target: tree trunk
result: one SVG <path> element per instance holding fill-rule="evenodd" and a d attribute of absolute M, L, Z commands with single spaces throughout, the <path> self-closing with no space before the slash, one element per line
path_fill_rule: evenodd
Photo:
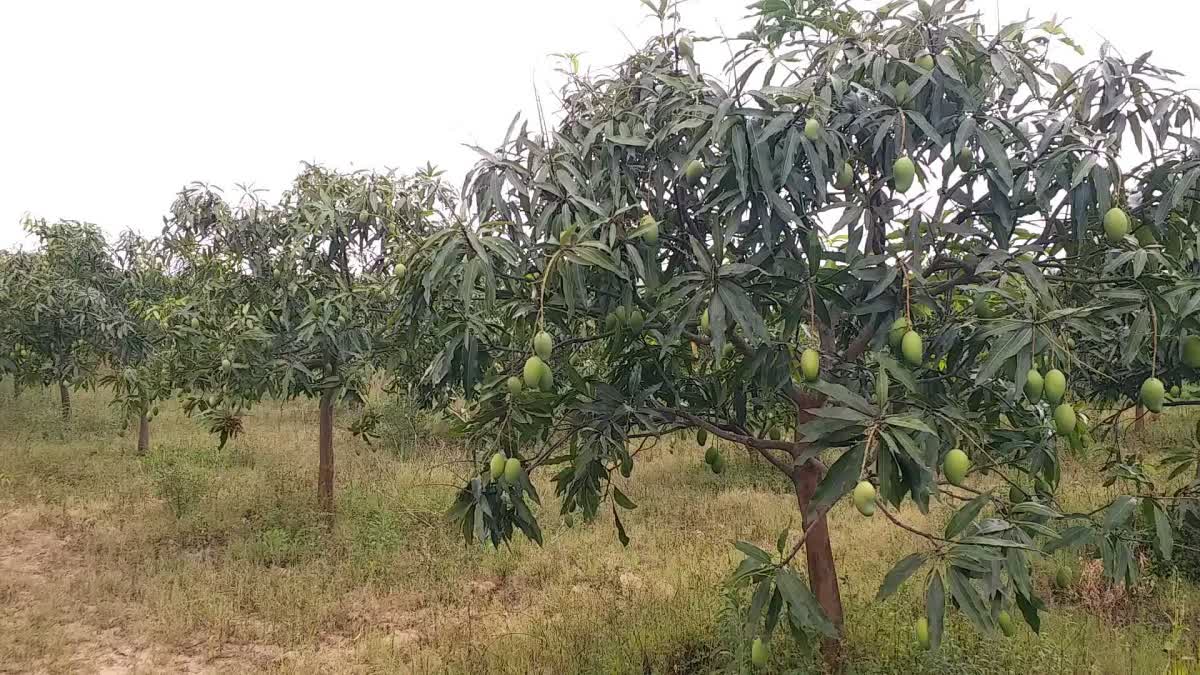
<path fill-rule="evenodd" d="M 13 382 L 13 395 L 14 401 L 18 399 L 22 392 L 22 387 L 18 377 L 14 375 Z"/>
<path fill-rule="evenodd" d="M 150 439 L 150 422 L 147 415 L 144 413 L 140 415 L 137 445 L 137 455 L 145 455 L 149 449 Z"/>
<path fill-rule="evenodd" d="M 318 505 L 324 519 L 326 527 L 332 529 L 334 509 L 333 496 L 334 466 L 333 441 L 334 394 L 331 389 L 322 394 L 320 401 L 319 416 L 319 461 L 318 484 Z"/>
<path fill-rule="evenodd" d="M 59 390 L 61 405 L 62 420 L 66 421 L 71 418 L 72 408 L 70 391 L 67 385 L 64 381 L 59 381 Z"/>
<path fill-rule="evenodd" d="M 805 549 L 810 587 L 829 621 L 834 624 L 840 634 L 845 623 L 835 564 L 832 552 L 826 515 L 822 513 L 809 531 L 810 520 L 809 505 L 820 479 L 819 466 L 811 460 L 793 469 L 791 476 L 806 532 Z M 841 643 L 839 638 L 831 638 L 824 641 L 823 656 L 832 671 L 836 671 L 841 661 Z"/>
<path fill-rule="evenodd" d="M 1146 411 L 1142 404 L 1138 403 L 1135 408 L 1135 418 L 1134 429 L 1136 433 L 1140 434 L 1144 431 L 1145 425 L 1145 417 Z"/>

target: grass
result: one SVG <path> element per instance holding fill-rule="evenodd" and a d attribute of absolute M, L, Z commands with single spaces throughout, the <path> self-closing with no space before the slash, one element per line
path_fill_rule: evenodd
<path fill-rule="evenodd" d="M 639 506 L 624 519 L 633 542 L 621 548 L 609 516 L 568 528 L 559 516 L 551 485 L 539 478 L 545 547 L 521 540 L 499 550 L 465 546 L 442 515 L 463 472 L 463 448 L 441 437 L 409 438 L 397 454 L 337 432 L 337 526 L 331 534 L 315 526 L 316 409 L 306 401 L 256 408 L 244 435 L 219 450 L 211 437 L 169 403 L 154 424 L 152 453 L 138 458 L 102 392 L 77 394 L 75 420 L 62 423 L 50 392 L 28 391 L 14 403 L 6 390 L 0 417 L 0 642 L 0 670 L 69 670 L 262 672 L 655 673 L 739 672 L 749 660 L 726 579 L 740 559 L 729 542 L 744 538 L 770 549 L 779 530 L 798 523 L 791 487 L 766 465 L 729 450 L 726 474 L 713 476 L 687 442 L 671 442 L 644 454 L 623 489 Z M 858 673 L 1166 673 L 1165 643 L 1179 635 L 1177 652 L 1196 655 L 1200 591 L 1178 580 L 1153 579 L 1132 598 L 1093 597 L 1086 589 L 1054 595 L 1045 582 L 1056 565 L 1071 564 L 1086 578 L 1090 567 L 1065 557 L 1038 562 L 1038 580 L 1051 606 L 1038 637 L 1022 626 L 1014 639 L 979 634 L 954 612 L 942 650 L 934 654 L 917 650 L 909 628 L 919 613 L 919 577 L 886 602 L 875 602 L 874 593 L 890 565 L 922 542 L 878 517 L 867 520 L 840 504 L 830 516 L 847 617 L 848 671 Z M 771 672 L 812 672 L 818 662 L 810 647 L 779 636 L 773 642 Z M 1116 490 L 1083 480 L 1088 470 L 1073 459 L 1067 465 L 1064 495 L 1071 507 L 1099 503 Z M 1174 412 L 1147 427 L 1146 447 L 1168 445 L 1190 433 L 1195 420 Z M 907 506 L 901 517 L 918 527 L 937 528 L 948 518 L 948 507 L 924 515 Z"/>

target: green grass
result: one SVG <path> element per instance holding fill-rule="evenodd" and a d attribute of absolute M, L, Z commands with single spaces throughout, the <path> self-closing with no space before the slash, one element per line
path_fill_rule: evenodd
<path fill-rule="evenodd" d="M 726 450 L 729 467 L 722 477 L 708 472 L 692 444 L 677 439 L 642 455 L 632 478 L 620 486 L 639 506 L 624 519 L 633 543 L 620 547 L 609 514 L 568 529 L 559 517 L 552 487 L 539 476 L 545 547 L 521 540 L 499 550 L 464 545 L 443 514 L 465 469 L 463 448 L 448 439 L 423 437 L 420 425 L 374 448 L 340 430 L 337 434 L 337 526 L 331 534 L 320 530 L 315 509 L 316 407 L 305 401 L 262 406 L 247 420 L 247 433 L 222 449 L 172 403 L 154 423 L 152 453 L 138 458 L 102 391 L 76 395 L 76 419 L 62 423 L 50 393 L 29 390 L 15 403 L 5 387 L 0 416 L 0 600 L 8 611 L 1 620 L 0 663 L 17 670 L 69 670 L 106 660 L 133 671 L 201 669 L 235 672 L 427 672 L 666 673 L 739 672 L 748 662 L 748 651 L 725 579 L 740 559 L 729 542 L 745 538 L 770 549 L 779 530 L 799 523 L 789 482 L 743 452 Z M 1022 626 L 1014 639 L 980 634 L 953 612 L 943 648 L 933 655 L 916 649 L 910 627 L 919 614 L 919 577 L 886 602 L 873 600 L 880 581 L 893 562 L 923 543 L 879 517 L 866 519 L 840 504 L 830 517 L 847 615 L 847 671 L 857 673 L 1165 673 L 1164 644 L 1179 630 L 1178 650 L 1195 656 L 1200 620 L 1200 592 L 1184 582 L 1151 578 L 1133 597 L 1108 597 L 1086 563 L 1065 557 L 1038 562 L 1039 582 L 1050 605 L 1039 637 Z M 1098 503 L 1116 492 L 1089 481 L 1086 457 L 1068 462 L 1063 497 L 1072 507 Z M 776 635 L 770 672 L 811 672 L 819 662 L 811 647 Z M 1149 425 L 1142 437 L 1145 452 L 1176 443 L 1190 434 L 1195 419 L 1174 412 Z M 1088 583 L 1067 594 L 1050 592 L 1045 578 L 1060 564 L 1071 564 Z M 941 506 L 926 516 L 907 506 L 901 517 L 918 527 L 939 527 L 949 511 Z"/>

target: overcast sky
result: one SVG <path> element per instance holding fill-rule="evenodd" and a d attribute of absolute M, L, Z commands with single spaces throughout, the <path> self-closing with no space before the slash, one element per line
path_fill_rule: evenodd
<path fill-rule="evenodd" d="M 556 87 L 554 52 L 581 52 L 585 67 L 609 66 L 659 28 L 637 0 L 388 0 L 203 0 L 105 0 L 0 0 L 0 248 L 22 240 L 22 214 L 93 221 L 114 234 L 127 227 L 154 234 L 177 189 L 197 179 L 230 188 L 240 182 L 277 190 L 287 185 L 304 160 L 346 168 L 413 168 L 430 160 L 446 169 L 456 184 L 475 157 L 463 144 L 495 145 L 515 111 L 533 111 L 535 87 L 546 92 Z M 1185 86 L 1200 84 L 1200 56 L 1195 31 L 1200 22 L 1200 1 L 1178 0 L 979 0 L 979 7 L 994 21 L 997 8 L 1005 22 L 1026 16 L 1068 18 L 1067 31 L 1091 49 L 1111 39 L 1129 59 L 1153 48 L 1156 63 L 1188 72 Z M 740 32 L 748 0 L 691 0 L 683 6 L 685 24 L 702 34 Z M 706 71 L 717 73 L 727 53 L 709 46 L 698 54 Z"/>

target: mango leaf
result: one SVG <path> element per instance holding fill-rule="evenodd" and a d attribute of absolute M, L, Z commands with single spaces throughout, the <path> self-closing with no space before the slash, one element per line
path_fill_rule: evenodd
<path fill-rule="evenodd" d="M 828 470 L 825 476 L 817 487 L 809 506 L 810 517 L 814 517 L 826 511 L 839 499 L 856 485 L 859 480 L 866 451 L 865 444 L 858 444 L 854 448 L 843 453 Z"/>
<path fill-rule="evenodd" d="M 945 591 L 942 576 L 939 570 L 934 570 L 930 576 L 926 591 L 926 611 L 929 627 L 931 651 L 939 649 L 944 630 L 945 608 Z"/>
<path fill-rule="evenodd" d="M 891 570 L 887 573 L 876 595 L 876 600 L 882 600 L 894 594 L 904 582 L 916 572 L 927 561 L 927 555 L 919 552 L 908 555 L 895 564 Z"/>
<path fill-rule="evenodd" d="M 977 516 L 984 506 L 986 506 L 991 500 L 991 493 L 985 493 L 971 500 L 961 507 L 954 515 L 947 524 L 945 530 L 945 537 L 951 539 L 956 535 L 963 531 Z"/>

